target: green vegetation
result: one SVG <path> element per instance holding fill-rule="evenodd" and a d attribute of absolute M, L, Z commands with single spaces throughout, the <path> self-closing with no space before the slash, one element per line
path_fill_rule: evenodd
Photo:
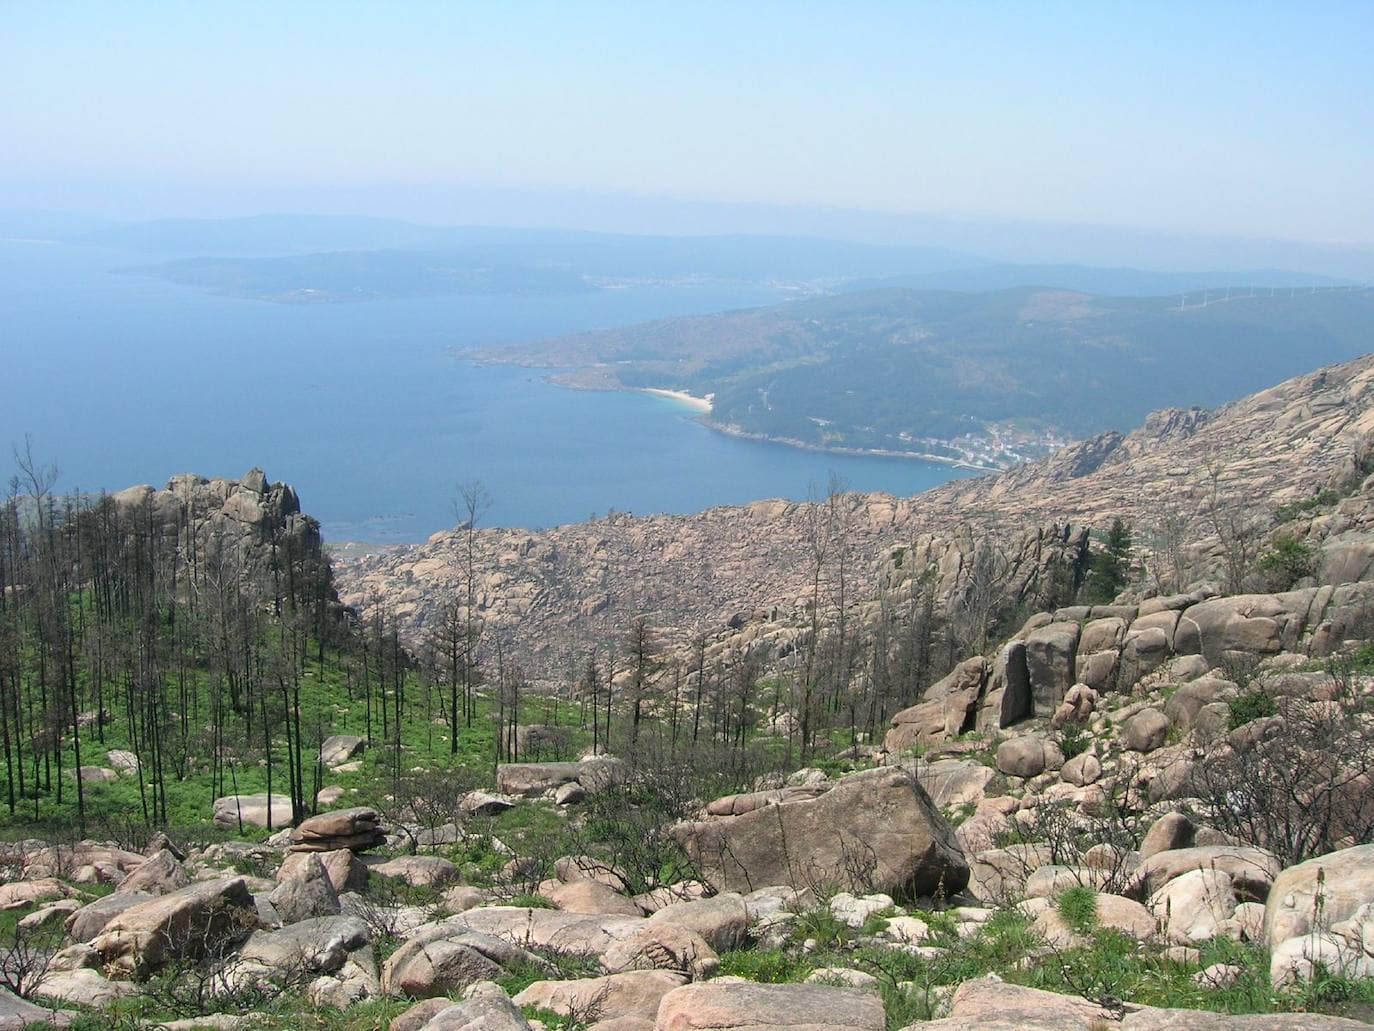
<path fill-rule="evenodd" d="M 1323 975 L 1308 985 L 1278 990 L 1270 984 L 1268 951 L 1224 938 L 1199 943 L 1199 960 L 1189 963 L 1167 958 L 1164 945 L 1142 944 L 1115 930 L 1098 928 L 1091 890 L 1071 888 L 1056 899 L 1057 911 L 1082 935 L 1083 944 L 1066 949 L 1049 948 L 1032 930 L 1030 920 L 1017 909 L 999 909 L 980 927 L 961 936 L 949 913 L 915 914 L 930 925 L 929 948 L 920 954 L 883 947 L 862 934 L 852 938 L 833 936 L 814 951 L 800 952 L 801 930 L 793 930 L 793 944 L 782 947 L 740 949 L 722 954 L 720 972 L 766 983 L 801 982 L 819 968 L 840 967 L 860 970 L 877 978 L 891 1029 L 937 1016 L 941 991 L 993 972 L 1007 982 L 1092 1000 L 1118 1000 L 1159 1007 L 1186 1008 L 1238 1014 L 1280 1012 L 1342 1012 L 1350 1006 L 1374 1001 L 1374 981 Z M 1239 968 L 1235 983 L 1225 987 L 1203 986 L 1193 979 L 1198 971 L 1219 962 Z"/>
<path fill-rule="evenodd" d="M 1334 505 L 1342 498 L 1342 493 L 1334 488 L 1326 488 L 1309 498 L 1284 504 L 1275 509 L 1275 522 L 1281 524 L 1289 522 L 1300 517 Z"/>
<path fill-rule="evenodd" d="M 1283 591 L 1291 588 L 1301 580 L 1314 574 L 1317 566 L 1317 556 L 1313 546 L 1291 535 L 1279 535 L 1272 540 L 1269 547 L 1258 559 L 1257 568 L 1266 578 L 1272 590 Z"/>
<path fill-rule="evenodd" d="M 1261 687 L 1255 687 L 1238 695 L 1229 702 L 1229 728 L 1234 730 L 1254 720 L 1275 715 L 1278 711 L 1277 703 L 1273 695 Z"/>
<path fill-rule="evenodd" d="M 1071 930 L 1078 934 L 1089 934 L 1097 925 L 1097 900 L 1096 893 L 1091 887 L 1076 886 L 1063 890 L 1055 900 L 1055 909 Z"/>
<path fill-rule="evenodd" d="M 1131 551 L 1133 538 L 1130 528 L 1119 518 L 1115 518 L 1099 548 L 1091 552 L 1090 567 L 1082 589 L 1081 600 L 1088 604 L 1110 604 L 1131 579 L 1132 569 Z"/>
<path fill-rule="evenodd" d="M 1093 736 L 1082 723 L 1070 722 L 1064 725 L 1058 736 L 1058 745 L 1066 761 L 1086 752 L 1093 745 Z"/>
<path fill-rule="evenodd" d="M 632 387 L 672 387 L 715 396 L 712 422 L 755 434 L 827 447 L 888 449 L 963 458 L 992 452 L 991 427 L 1001 436 L 1002 458 L 1044 452 L 1047 430 L 1079 437 L 1139 425 L 1152 410 L 1170 406 L 1215 406 L 1328 362 L 1347 360 L 1364 353 L 1372 299 L 1356 294 L 1328 292 L 1279 297 L 1234 298 L 1226 304 L 1180 308 L 1176 297 L 1116 298 L 1019 288 L 985 293 L 888 289 L 849 293 L 758 309 L 669 320 L 490 352 L 484 358 L 583 370 L 564 377 L 570 381 Z M 957 440 L 966 433 L 981 436 L 981 444 Z M 615 378 L 607 384 L 604 366 L 615 366 Z"/>

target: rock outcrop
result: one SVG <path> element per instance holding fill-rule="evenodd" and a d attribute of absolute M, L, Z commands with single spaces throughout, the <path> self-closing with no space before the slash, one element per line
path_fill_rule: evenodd
<path fill-rule="evenodd" d="M 1161 498 L 1195 537 L 1207 537 L 1206 508 L 1215 496 L 1223 505 L 1246 511 L 1309 498 L 1336 477 L 1350 475 L 1374 426 L 1374 358 L 1364 358 L 1295 379 L 1210 413 L 1158 412 L 1141 429 L 1084 442 L 1042 461 L 993 476 L 951 483 L 907 500 L 882 495 L 845 495 L 836 514 L 843 526 L 852 582 L 931 580 L 937 605 L 965 596 L 977 575 L 979 548 L 993 543 L 1004 568 L 998 589 L 1015 605 L 1052 597 L 1056 580 L 1082 566 L 1085 526 L 1104 527 L 1115 516 L 1142 525 L 1159 519 Z M 686 643 L 696 627 L 714 628 L 715 641 L 773 653 L 794 648 L 805 625 L 809 534 L 815 524 L 808 504 L 763 501 L 691 516 L 617 516 L 532 534 L 523 530 L 478 530 L 479 606 L 485 625 L 535 674 L 550 673 L 564 660 L 557 644 L 575 627 L 584 638 L 612 640 L 637 612 L 654 611 L 666 638 Z M 1045 715 L 1076 679 L 1098 689 L 1119 662 L 1119 678 L 1133 681 L 1160 663 L 1172 646 L 1179 605 L 1124 633 L 1119 623 L 1088 632 L 1083 616 L 1027 641 L 1026 670 L 1037 711 Z M 389 608 L 418 641 L 461 581 L 465 536 L 461 531 L 439 533 L 424 545 L 382 553 L 340 567 L 344 601 L 363 605 L 371 595 L 387 597 Z M 1189 648 L 1210 655 L 1232 648 L 1270 647 L 1277 634 L 1312 638 L 1314 651 L 1343 631 L 1323 630 L 1323 606 L 1309 595 L 1300 628 L 1275 614 L 1211 612 L 1200 636 L 1185 630 Z M 1323 583 L 1347 583 L 1374 565 L 1368 520 L 1345 516 L 1322 527 Z"/>

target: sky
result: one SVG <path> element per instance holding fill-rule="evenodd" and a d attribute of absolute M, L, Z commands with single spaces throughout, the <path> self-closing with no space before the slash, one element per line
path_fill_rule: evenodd
<path fill-rule="evenodd" d="M 236 215 L 271 210 L 362 212 L 440 222 L 520 210 L 522 202 L 548 222 L 650 231 L 655 209 L 790 210 L 1120 227 L 1147 232 L 1374 245 L 1374 3 L 1092 3 L 750 2 L 746 3 L 562 2 L 95 3 L 0 0 L 0 211 L 63 211 L 117 218 Z"/>

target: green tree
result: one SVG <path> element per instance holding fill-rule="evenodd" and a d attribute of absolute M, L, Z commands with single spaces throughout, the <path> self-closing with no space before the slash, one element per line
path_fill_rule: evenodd
<path fill-rule="evenodd" d="M 1119 518 L 1115 518 L 1100 547 L 1091 554 L 1089 572 L 1084 587 L 1084 601 L 1097 604 L 1111 603 L 1129 581 L 1132 567 L 1131 553 L 1132 541 L 1132 530 Z"/>

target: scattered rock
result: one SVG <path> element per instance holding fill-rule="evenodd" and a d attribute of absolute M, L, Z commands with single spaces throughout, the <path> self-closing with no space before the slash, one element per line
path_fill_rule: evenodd
<path fill-rule="evenodd" d="M 424 927 L 405 941 L 383 964 L 381 979 L 382 990 L 386 993 L 421 998 L 450 994 L 475 982 L 504 976 L 505 969 L 519 964 L 547 970 L 547 964 L 532 953 L 501 938 L 467 929 L 448 921 Z"/>
<path fill-rule="evenodd" d="M 271 828 L 289 827 L 294 815 L 290 797 L 274 793 L 270 798 L 265 794 L 224 796 L 213 801 L 213 821 L 217 827 L 236 830 L 240 824 L 248 827 Z"/>

